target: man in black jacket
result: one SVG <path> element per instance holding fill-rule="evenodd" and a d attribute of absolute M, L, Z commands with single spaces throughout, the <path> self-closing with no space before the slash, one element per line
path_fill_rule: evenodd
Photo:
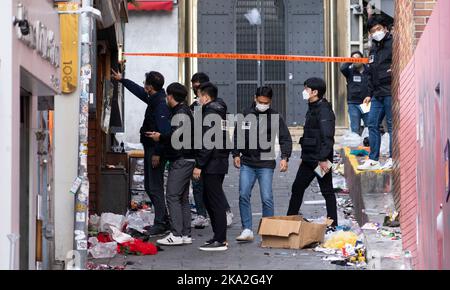
<path fill-rule="evenodd" d="M 173 83 L 167 89 L 167 102 L 172 112 L 172 124 L 170 133 L 163 134 L 156 132 L 148 132 L 147 135 L 155 141 L 165 145 L 165 156 L 170 162 L 170 166 L 167 181 L 166 199 L 170 217 L 171 229 L 171 233 L 166 237 L 157 241 L 158 244 L 169 246 L 174 246 L 186 244 L 192 244 L 191 231 L 191 216 L 189 200 L 189 187 L 195 163 L 195 157 L 193 147 L 194 132 L 193 131 L 194 119 L 190 109 L 187 103 L 187 97 L 188 91 L 184 86 L 178 83 Z"/>
<path fill-rule="evenodd" d="M 227 239 L 226 235 L 227 231 L 227 224 L 226 217 L 227 203 L 223 187 L 224 176 L 228 173 L 229 152 L 226 148 L 228 132 L 226 121 L 227 107 L 225 103 L 222 99 L 218 99 L 218 90 L 216 86 L 210 83 L 203 83 L 199 89 L 199 101 L 202 106 L 202 147 L 197 152 L 195 170 L 194 168 L 193 178 L 198 180 L 201 176 L 203 180 L 204 190 L 204 202 L 211 220 L 211 224 L 215 236 L 199 249 L 205 251 L 224 251 L 228 249 Z M 206 136 L 211 136 L 211 140 L 206 140 Z M 209 135 L 211 131 L 217 133 Z"/>
<path fill-rule="evenodd" d="M 365 126 L 368 126 L 368 113 L 363 113 L 360 107 L 368 94 L 368 66 L 361 63 L 346 63 L 341 66 L 341 71 L 347 81 L 347 97 L 348 111 L 350 119 L 351 129 L 353 133 L 360 134 L 361 124 L 361 120 L 363 120 Z M 352 58 L 362 58 L 363 54 L 359 51 L 352 52 Z"/>
<path fill-rule="evenodd" d="M 372 47 L 369 58 L 369 73 L 368 84 L 369 88 L 368 97 L 363 101 L 367 104 L 371 103 L 371 109 L 369 113 L 369 141 L 371 149 L 369 159 L 362 165 L 357 168 L 360 170 L 368 170 L 391 169 L 393 164 L 392 159 L 392 90 L 391 86 L 392 80 L 392 63 L 393 39 L 388 29 L 388 24 L 385 18 L 381 16 L 373 16 L 368 23 L 368 28 L 372 37 Z M 379 161 L 381 145 L 381 137 L 380 126 L 382 123 L 385 116 L 390 136 L 390 157 L 382 168 Z"/>
<path fill-rule="evenodd" d="M 192 222 L 192 226 L 198 229 L 202 229 L 209 225 L 207 217 L 207 212 L 203 200 L 203 183 L 202 179 L 197 180 L 193 179 L 192 183 L 194 200 L 197 213 L 197 217 Z M 191 83 L 193 92 L 195 96 L 195 100 L 190 107 L 193 113 L 195 113 L 196 106 L 201 108 L 198 98 L 199 98 L 198 93 L 200 86 L 204 83 L 210 82 L 210 78 L 207 74 L 202 72 L 198 72 L 193 75 L 191 79 Z M 227 226 L 231 226 L 233 219 L 233 215 L 229 205 L 227 201 Z"/>
<path fill-rule="evenodd" d="M 145 103 L 147 107 L 143 124 L 140 130 L 140 140 L 144 148 L 144 179 L 145 189 L 151 200 L 154 207 L 155 215 L 154 225 L 149 231 L 149 235 L 154 236 L 158 236 L 166 234 L 169 229 L 169 225 L 165 200 L 164 191 L 164 174 L 166 161 L 163 158 L 164 148 L 163 144 L 158 143 L 146 136 L 145 132 L 159 132 L 163 134 L 170 132 L 170 113 L 166 103 L 166 94 L 163 88 L 164 84 L 164 77 L 158 72 L 150 72 L 145 74 L 144 88 L 130 80 L 124 79 L 120 73 L 112 71 L 112 78 L 122 83 L 128 90 Z"/>
<path fill-rule="evenodd" d="M 257 89 L 255 96 L 255 101 L 252 106 L 244 111 L 244 119 L 237 122 L 234 137 L 234 148 L 233 152 L 234 164 L 236 168 L 240 169 L 239 204 L 243 232 L 236 239 L 237 241 L 246 242 L 254 241 L 254 237 L 252 225 L 251 193 L 257 179 L 259 181 L 260 193 L 263 206 L 263 217 L 270 217 L 274 216 L 274 205 L 272 187 L 273 176 L 276 165 L 275 157 L 275 138 L 278 137 L 281 151 L 280 171 L 285 173 L 288 169 L 288 162 L 292 152 L 292 139 L 289 131 L 283 119 L 276 111 L 271 108 L 273 93 L 271 87 L 261 87 Z M 238 139 L 244 139 L 245 147 L 241 144 Z M 269 144 L 260 145 L 264 142 Z"/>
<path fill-rule="evenodd" d="M 335 116 L 330 103 L 324 97 L 326 90 L 326 85 L 325 81 L 319 78 L 310 78 L 305 83 L 305 89 L 303 92 L 303 98 L 308 101 L 309 105 L 304 128 L 304 134 L 300 141 L 302 148 L 302 161 L 292 188 L 292 194 L 287 215 L 298 215 L 303 200 L 304 192 L 317 175 L 319 184 L 322 194 L 326 201 L 327 217 L 333 220 L 332 228 L 338 225 L 337 214 L 336 197 L 333 189 L 332 176 L 332 169 L 329 165 L 329 162 L 333 162 L 334 148 L 335 124 Z M 315 172 L 316 168 L 320 168 L 324 175 L 321 179 Z"/>

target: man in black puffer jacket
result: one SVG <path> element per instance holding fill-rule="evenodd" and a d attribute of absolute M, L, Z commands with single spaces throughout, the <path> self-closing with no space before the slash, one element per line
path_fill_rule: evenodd
<path fill-rule="evenodd" d="M 227 203 L 223 187 L 224 178 L 228 171 L 230 150 L 226 149 L 229 133 L 227 123 L 227 106 L 223 100 L 218 98 L 218 90 L 216 86 L 209 82 L 201 85 L 199 89 L 199 101 L 202 106 L 202 149 L 197 150 L 196 163 L 193 176 L 194 179 L 202 178 L 204 186 L 204 202 L 211 220 L 211 224 L 215 236 L 199 249 L 205 251 L 224 251 L 228 249 L 227 239 L 226 235 L 227 231 L 227 222 L 226 217 Z M 211 141 L 204 137 L 211 133 Z M 223 140 L 215 140 L 219 138 Z M 210 132 L 217 132 L 215 134 Z"/>
<path fill-rule="evenodd" d="M 393 38 L 388 29 L 388 24 L 385 18 L 381 16 L 373 16 L 368 23 L 368 28 L 372 37 L 373 43 L 369 58 L 369 76 L 368 80 L 369 92 L 369 96 L 363 101 L 367 104 L 371 103 L 371 109 L 369 113 L 369 135 L 370 151 L 369 159 L 362 165 L 357 168 L 360 170 L 370 170 L 391 169 L 393 165 L 392 156 L 392 133 L 393 129 L 392 124 L 392 69 L 393 43 Z M 379 161 L 381 145 L 381 137 L 380 126 L 385 116 L 390 138 L 390 157 L 382 167 Z"/>
<path fill-rule="evenodd" d="M 333 162 L 334 148 L 335 124 L 335 116 L 330 103 L 324 97 L 326 90 L 326 85 L 325 81 L 319 78 L 310 78 L 305 83 L 305 89 L 303 92 L 303 98 L 308 101 L 309 105 L 304 128 L 304 134 L 300 141 L 302 148 L 302 162 L 297 174 L 295 181 L 292 187 L 292 194 L 287 215 L 298 215 L 303 200 L 304 192 L 317 175 L 319 184 L 322 194 L 326 201 L 327 217 L 333 220 L 333 227 L 338 226 L 336 198 L 333 188 L 332 175 L 332 168 L 329 167 L 328 163 Z M 315 169 L 319 166 L 324 176 L 321 178 L 316 174 Z"/>

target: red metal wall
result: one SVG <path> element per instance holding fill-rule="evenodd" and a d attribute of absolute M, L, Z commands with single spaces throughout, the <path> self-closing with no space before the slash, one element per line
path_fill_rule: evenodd
<path fill-rule="evenodd" d="M 400 152 L 399 166 L 401 185 L 401 217 L 404 248 L 414 251 L 415 269 L 450 269 L 450 206 L 445 200 L 447 196 L 445 180 L 446 164 L 444 151 L 447 141 L 450 137 L 450 28 L 450 1 L 438 1 L 437 5 L 416 50 L 413 58 L 402 74 L 399 95 L 401 105 L 400 112 L 399 138 L 401 147 Z M 435 90 L 440 86 L 440 94 Z M 414 172 L 417 167 L 416 179 Z"/>

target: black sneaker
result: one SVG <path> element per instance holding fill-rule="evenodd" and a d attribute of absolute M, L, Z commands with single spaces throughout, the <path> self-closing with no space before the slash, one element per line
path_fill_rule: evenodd
<path fill-rule="evenodd" d="M 210 244 L 201 246 L 199 249 L 199 250 L 204 251 L 224 251 L 228 250 L 228 246 L 227 243 L 221 243 L 216 241 Z"/>
<path fill-rule="evenodd" d="M 148 232 L 148 235 L 151 237 L 156 237 L 163 236 L 169 233 L 170 231 L 166 228 L 165 228 L 158 226 L 152 226 Z"/>
<path fill-rule="evenodd" d="M 209 245 L 215 242 L 215 240 L 213 239 L 211 239 L 207 241 L 203 244 L 205 245 Z"/>

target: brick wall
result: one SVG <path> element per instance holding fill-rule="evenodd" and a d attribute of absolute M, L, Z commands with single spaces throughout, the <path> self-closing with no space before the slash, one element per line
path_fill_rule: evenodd
<path fill-rule="evenodd" d="M 393 80 L 393 120 L 394 126 L 393 145 L 393 152 L 395 163 L 394 170 L 393 187 L 395 203 L 400 212 L 404 249 L 412 251 L 414 258 L 414 264 L 417 264 L 419 255 L 417 245 L 417 226 L 416 221 L 418 214 L 417 183 L 417 144 L 416 140 L 417 106 L 416 92 L 417 84 L 415 62 L 412 61 L 416 47 L 425 29 L 436 2 L 435 0 L 399 0 L 395 2 L 396 7 L 394 41 Z"/>

